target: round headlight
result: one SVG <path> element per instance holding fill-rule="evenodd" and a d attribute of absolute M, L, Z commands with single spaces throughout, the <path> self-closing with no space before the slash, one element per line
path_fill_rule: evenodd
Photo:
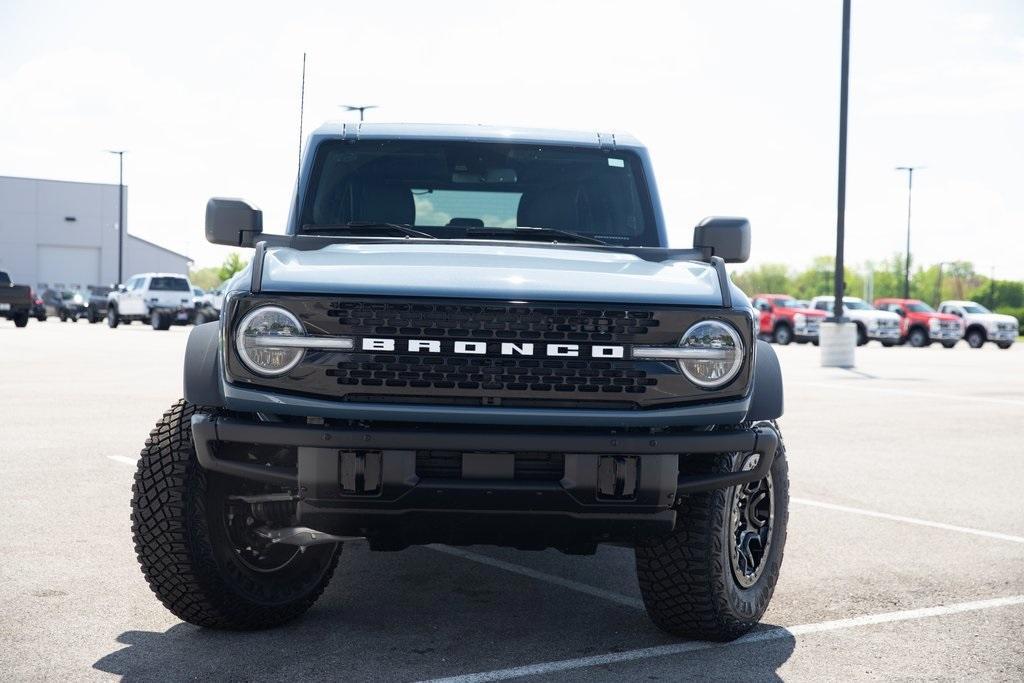
<path fill-rule="evenodd" d="M 699 386 L 706 388 L 714 388 L 722 386 L 732 380 L 740 370 L 743 360 L 743 344 L 739 335 L 732 326 L 722 322 L 711 320 L 697 322 L 687 330 L 679 345 L 684 353 L 678 360 L 679 368 L 688 379 Z"/>
<path fill-rule="evenodd" d="M 267 376 L 275 376 L 285 374 L 299 363 L 304 353 L 304 349 L 285 344 L 275 345 L 275 341 L 279 341 L 305 335 L 305 331 L 298 319 L 290 312 L 282 308 L 274 306 L 264 306 L 251 311 L 242 318 L 236 334 L 236 346 L 239 356 L 246 366 L 254 372 Z"/>

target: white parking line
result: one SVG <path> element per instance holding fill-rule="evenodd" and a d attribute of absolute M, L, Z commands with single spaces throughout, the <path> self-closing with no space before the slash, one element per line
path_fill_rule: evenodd
<path fill-rule="evenodd" d="M 1017 543 L 1024 543 L 1024 537 L 1002 533 L 953 525 L 945 523 L 869 510 L 822 502 L 796 497 L 789 498 L 792 503 L 882 519 L 952 531 Z"/>
<path fill-rule="evenodd" d="M 1024 595 L 961 603 L 943 606 L 877 614 L 823 622 L 799 625 L 788 628 L 770 628 L 754 632 L 729 643 L 689 642 L 612 653 L 601 655 L 542 663 L 431 680 L 426 683 L 477 683 L 506 680 L 525 676 L 549 674 L 562 671 L 679 654 L 710 649 L 716 649 L 752 643 L 770 641 L 810 634 L 895 622 L 921 619 L 1024 604 Z"/>
<path fill-rule="evenodd" d="M 795 381 L 788 384 L 807 386 L 822 387 L 832 389 L 847 389 L 933 399 L 940 399 L 951 402 L 962 401 L 970 401 L 1018 406 L 1024 406 L 1024 401 L 991 397 L 925 392 L 887 387 L 865 386 L 857 384 L 850 380 L 843 380 L 836 382 L 819 382 Z"/>
<path fill-rule="evenodd" d="M 436 551 L 445 553 L 475 562 L 532 578 L 607 600 L 630 608 L 645 609 L 642 600 L 623 595 L 561 577 L 461 549 L 443 545 L 429 545 L 428 547 Z"/>
<path fill-rule="evenodd" d="M 138 460 L 124 456 L 116 455 L 108 455 L 107 457 L 112 460 L 118 462 L 129 465 L 133 467 L 137 465 Z"/>

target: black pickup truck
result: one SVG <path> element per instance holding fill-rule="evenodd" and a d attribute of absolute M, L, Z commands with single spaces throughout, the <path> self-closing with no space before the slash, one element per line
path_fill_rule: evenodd
<path fill-rule="evenodd" d="M 13 284 L 7 272 L 0 270 L 0 317 L 14 321 L 16 327 L 25 327 L 28 322 L 33 303 L 33 299 L 30 287 L 22 285 Z"/>

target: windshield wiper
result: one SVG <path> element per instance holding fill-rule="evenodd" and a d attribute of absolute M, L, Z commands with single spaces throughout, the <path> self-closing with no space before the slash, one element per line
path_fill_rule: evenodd
<path fill-rule="evenodd" d="M 522 226 L 513 228 L 502 228 L 488 227 L 467 229 L 465 234 L 467 238 L 488 237 L 502 239 L 519 239 L 542 242 L 565 242 L 589 244 L 606 245 L 607 243 L 596 238 L 569 231 L 543 227 L 527 227 Z"/>
<path fill-rule="evenodd" d="M 413 229 L 409 224 L 369 221 L 350 221 L 344 224 L 328 225 L 304 225 L 302 229 L 304 234 L 327 233 L 332 233 L 340 231 L 357 231 L 361 230 L 376 231 L 388 230 L 400 233 L 406 236 L 427 239 L 437 239 L 432 234 Z"/>

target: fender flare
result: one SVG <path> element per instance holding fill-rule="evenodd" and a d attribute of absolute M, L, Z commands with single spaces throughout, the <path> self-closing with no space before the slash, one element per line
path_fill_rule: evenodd
<path fill-rule="evenodd" d="M 183 378 L 184 398 L 193 405 L 216 407 L 223 407 L 224 401 L 222 390 L 219 356 L 220 322 L 216 321 L 195 326 L 191 331 L 188 338 L 184 361 L 184 374 Z"/>
<path fill-rule="evenodd" d="M 756 340 L 755 364 L 753 378 L 753 387 L 747 417 L 747 421 L 775 420 L 783 414 L 784 402 L 784 395 L 781 368 L 774 348 L 768 343 L 762 340 Z"/>

